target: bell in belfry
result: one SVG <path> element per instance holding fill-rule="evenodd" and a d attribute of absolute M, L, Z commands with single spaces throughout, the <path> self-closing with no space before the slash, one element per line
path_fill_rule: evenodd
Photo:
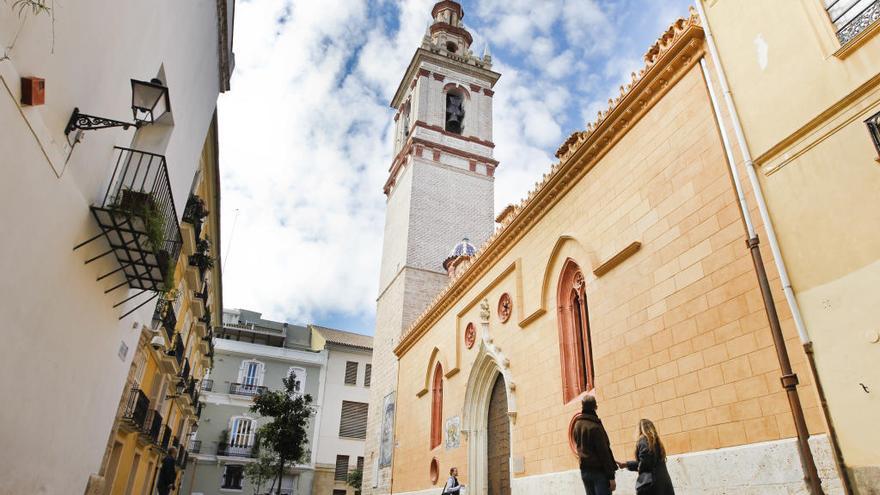
<path fill-rule="evenodd" d="M 461 96 L 450 93 L 447 94 L 446 109 L 446 130 L 457 134 L 461 134 L 463 126 L 464 111 L 463 106 L 463 99 Z"/>

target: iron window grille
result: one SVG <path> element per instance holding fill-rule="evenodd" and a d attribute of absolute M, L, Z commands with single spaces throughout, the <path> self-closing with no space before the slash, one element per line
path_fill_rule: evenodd
<path fill-rule="evenodd" d="M 880 0 L 825 0 L 825 7 L 831 21 L 835 28 L 837 37 L 841 45 L 845 45 L 855 38 L 880 18 Z"/>
<path fill-rule="evenodd" d="M 226 465 L 223 476 L 223 482 L 221 488 L 226 489 L 242 489 L 243 471 L 243 466 L 239 465 Z"/>
<path fill-rule="evenodd" d="M 876 150 L 878 154 L 878 158 L 880 158 L 880 112 L 878 112 L 865 121 L 874 145 Z"/>

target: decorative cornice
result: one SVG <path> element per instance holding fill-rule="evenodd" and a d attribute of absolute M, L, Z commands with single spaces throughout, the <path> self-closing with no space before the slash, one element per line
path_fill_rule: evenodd
<path fill-rule="evenodd" d="M 453 35 L 458 36 L 465 40 L 468 47 L 473 43 L 473 37 L 466 29 L 443 22 L 438 23 L 432 24 L 429 30 L 432 36 L 439 32 L 445 31 Z"/>
<path fill-rule="evenodd" d="M 561 161 L 552 166 L 550 172 L 543 177 L 483 245 L 478 250 L 469 267 L 451 278 L 450 282 L 433 300 L 426 309 L 403 334 L 400 342 L 393 351 L 400 357 L 423 335 L 504 255 L 626 134 L 698 60 L 704 49 L 703 42 L 704 34 L 695 9 L 691 8 L 688 19 L 679 19 L 654 43 L 645 56 L 646 65 L 638 74 L 632 73 L 632 82 L 620 88 L 620 96 L 609 100 L 609 110 L 600 111 L 595 122 L 588 124 L 586 131 L 573 133 L 560 148 L 556 155 Z"/>
<path fill-rule="evenodd" d="M 467 136 L 450 132 L 439 126 L 427 124 L 426 122 L 419 120 L 412 125 L 411 134 L 415 127 L 419 127 L 438 132 L 447 136 L 479 144 L 494 149 L 495 145 L 492 141 L 483 140 L 474 136 Z"/>

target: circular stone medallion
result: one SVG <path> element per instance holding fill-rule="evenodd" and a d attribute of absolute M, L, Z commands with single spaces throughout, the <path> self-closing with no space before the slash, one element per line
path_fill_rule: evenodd
<path fill-rule="evenodd" d="M 509 319 L 511 315 L 512 309 L 512 303 L 511 298 L 508 293 L 503 293 L 500 298 L 498 304 L 497 312 L 500 319 L 501 323 L 506 323 Z"/>
<path fill-rule="evenodd" d="M 475 342 L 476 336 L 476 332 L 475 327 L 473 323 L 468 323 L 464 335 L 464 339 L 467 349 L 471 349 Z"/>

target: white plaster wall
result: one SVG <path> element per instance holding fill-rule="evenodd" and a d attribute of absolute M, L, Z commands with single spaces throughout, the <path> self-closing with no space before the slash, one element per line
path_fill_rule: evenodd
<path fill-rule="evenodd" d="M 371 354 L 366 352 L 359 353 L 330 349 L 326 372 L 325 387 L 323 397 L 323 404 L 319 413 L 321 417 L 321 426 L 316 445 L 317 451 L 316 463 L 335 464 L 337 455 L 348 455 L 350 459 L 350 466 L 354 468 L 358 456 L 364 457 L 364 441 L 344 438 L 339 437 L 342 401 L 348 401 L 370 403 L 370 388 L 364 386 L 366 364 L 371 363 Z M 358 373 L 356 385 L 346 385 L 344 381 L 346 365 L 348 361 L 358 362 Z"/>
<path fill-rule="evenodd" d="M 86 266 L 83 261 L 106 250 L 102 240 L 74 253 L 72 246 L 93 236 L 97 230 L 88 206 L 102 194 L 112 168 L 112 145 L 130 145 L 134 130 L 109 129 L 88 132 L 64 165 L 69 152 L 63 131 L 74 105 L 86 113 L 118 119 L 131 119 L 131 79 L 155 78 L 163 64 L 170 92 L 174 126 L 161 141 L 168 162 L 177 211 L 181 215 L 215 106 L 219 86 L 216 4 L 215 0 L 130 2 L 94 0 L 56 3 L 54 54 L 51 47 L 52 27 L 49 16 L 28 17 L 8 60 L 0 62 L 0 225 L 4 241 L 0 246 L 0 291 L 5 297 L 0 309 L 5 343 L 0 349 L 0 389 L 16 403 L 0 413 L 0 438 L 4 439 L 0 460 L 8 472 L 0 481 L 0 493 L 64 494 L 83 492 L 90 475 L 98 471 L 141 325 L 150 322 L 154 304 L 148 304 L 121 321 L 117 318 L 144 300 L 145 296 L 115 309 L 111 305 L 135 293 L 120 289 L 105 295 L 104 290 L 120 282 L 115 276 L 96 283 L 97 276 L 119 266 L 110 257 Z M 19 109 L 19 77 L 23 75 L 46 78 L 46 106 Z M 0 41 L 7 46 L 21 23 L 5 2 L 0 5 Z M 122 360 L 117 354 L 123 343 L 130 349 Z"/>

